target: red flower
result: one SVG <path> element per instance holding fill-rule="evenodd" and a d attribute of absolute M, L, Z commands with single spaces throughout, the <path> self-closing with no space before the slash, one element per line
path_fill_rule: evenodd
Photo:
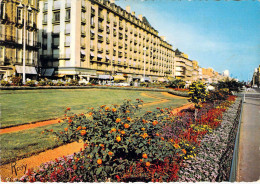
<path fill-rule="evenodd" d="M 69 111 L 71 108 L 67 107 L 69 108 L 65 109 Z"/>

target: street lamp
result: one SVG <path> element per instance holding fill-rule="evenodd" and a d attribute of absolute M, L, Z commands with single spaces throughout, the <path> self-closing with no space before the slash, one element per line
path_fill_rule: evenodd
<path fill-rule="evenodd" d="M 26 5 L 22 5 L 20 0 L 20 5 L 19 3 L 18 8 L 23 9 L 24 9 L 23 14 L 24 12 L 24 23 L 23 28 L 24 26 L 23 35 L 23 84 L 25 84 L 25 60 L 26 44 Z M 27 7 L 28 12 L 32 11 L 32 9 L 29 3 L 28 9 Z"/>
<path fill-rule="evenodd" d="M 146 63 L 145 59 L 146 53 L 146 47 L 143 48 L 144 54 L 144 70 L 143 79 L 144 81 L 142 82 L 145 82 L 145 69 Z"/>

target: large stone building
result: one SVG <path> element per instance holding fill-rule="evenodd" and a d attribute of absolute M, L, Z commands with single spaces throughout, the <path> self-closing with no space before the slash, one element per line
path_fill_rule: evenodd
<path fill-rule="evenodd" d="M 109 1 L 103 0 L 39 0 L 39 14 L 38 19 L 39 27 L 39 40 L 42 44 L 40 51 L 40 64 L 42 76 L 54 76 L 61 77 L 66 76 L 73 77 L 77 76 L 82 77 L 86 77 L 88 80 L 92 78 L 108 79 L 112 76 L 119 80 L 128 80 L 128 82 L 137 79 L 144 79 L 152 81 L 165 79 L 174 76 L 174 52 L 172 46 L 166 42 L 164 37 L 160 37 L 157 32 L 149 23 L 146 18 L 141 15 L 136 17 L 134 12 L 130 12 L 130 7 L 126 7 L 126 10 Z"/>
<path fill-rule="evenodd" d="M 21 75 L 23 72 L 22 64 L 23 66 L 23 50 L 25 46 L 25 69 L 26 77 L 36 78 L 37 74 L 38 66 L 38 50 L 40 46 L 38 41 L 37 30 L 37 24 L 38 2 L 37 0 L 22 0 L 24 1 L 16 0 L 0 0 L 1 5 L 0 18 L 0 78 L 6 78 L 12 75 Z M 24 44 L 24 36 L 25 34 L 25 45 Z M 24 27 L 24 23 L 27 25 Z"/>

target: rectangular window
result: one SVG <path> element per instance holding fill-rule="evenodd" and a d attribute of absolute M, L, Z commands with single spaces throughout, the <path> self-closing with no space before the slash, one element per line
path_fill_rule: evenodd
<path fill-rule="evenodd" d="M 0 17 L 1 19 L 5 19 L 5 3 L 1 3 L 0 13 Z"/>
<path fill-rule="evenodd" d="M 4 47 L 2 46 L 0 46 L 0 58 L 4 58 Z"/>
<path fill-rule="evenodd" d="M 43 22 L 46 23 L 47 23 L 47 14 L 44 14 L 43 17 Z"/>
<path fill-rule="evenodd" d="M 44 4 L 44 11 L 47 11 L 48 9 L 48 3 L 46 1 Z"/>
<path fill-rule="evenodd" d="M 28 17 L 27 18 L 29 26 L 31 23 L 32 25 L 33 19 L 32 21 L 33 16 L 31 12 L 28 12 Z"/>
<path fill-rule="evenodd" d="M 21 21 L 22 19 L 22 9 L 18 8 L 17 9 L 17 21 Z"/>
<path fill-rule="evenodd" d="M 55 22 L 59 22 L 60 20 L 60 12 L 55 12 L 54 15 L 54 20 Z"/>
<path fill-rule="evenodd" d="M 60 45 L 59 44 L 59 39 L 60 41 L 59 37 L 55 37 L 54 39 L 53 37 L 53 44 L 56 46 Z"/>
<path fill-rule="evenodd" d="M 59 49 L 53 49 L 53 58 L 57 58 L 55 59 L 59 58 Z"/>
<path fill-rule="evenodd" d="M 47 26 L 43 26 L 43 33 L 46 34 L 47 32 Z"/>
<path fill-rule="evenodd" d="M 91 25 L 94 25 L 94 17 L 91 17 Z"/>
<path fill-rule="evenodd" d="M 22 44 L 23 40 L 22 39 L 22 29 L 17 29 L 17 39 L 18 43 Z"/>
<path fill-rule="evenodd" d="M 69 9 L 67 10 L 66 11 L 66 20 L 70 20 L 70 9 Z"/>

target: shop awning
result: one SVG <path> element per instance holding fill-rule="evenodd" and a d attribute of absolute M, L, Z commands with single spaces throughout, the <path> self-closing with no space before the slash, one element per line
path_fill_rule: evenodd
<path fill-rule="evenodd" d="M 126 80 L 126 78 L 121 75 L 117 75 L 113 76 L 114 78 L 114 80 Z"/>
<path fill-rule="evenodd" d="M 25 73 L 28 74 L 32 74 L 37 75 L 37 73 L 35 67 L 27 66 L 25 66 Z M 23 66 L 16 66 L 18 65 L 15 66 L 17 73 L 23 73 Z"/>
<path fill-rule="evenodd" d="M 54 68 L 50 68 L 48 69 L 42 69 L 41 74 L 43 76 L 52 76 L 54 71 Z"/>
<path fill-rule="evenodd" d="M 113 78 L 109 75 L 99 75 L 99 77 L 97 78 L 102 79 L 111 79 Z"/>

